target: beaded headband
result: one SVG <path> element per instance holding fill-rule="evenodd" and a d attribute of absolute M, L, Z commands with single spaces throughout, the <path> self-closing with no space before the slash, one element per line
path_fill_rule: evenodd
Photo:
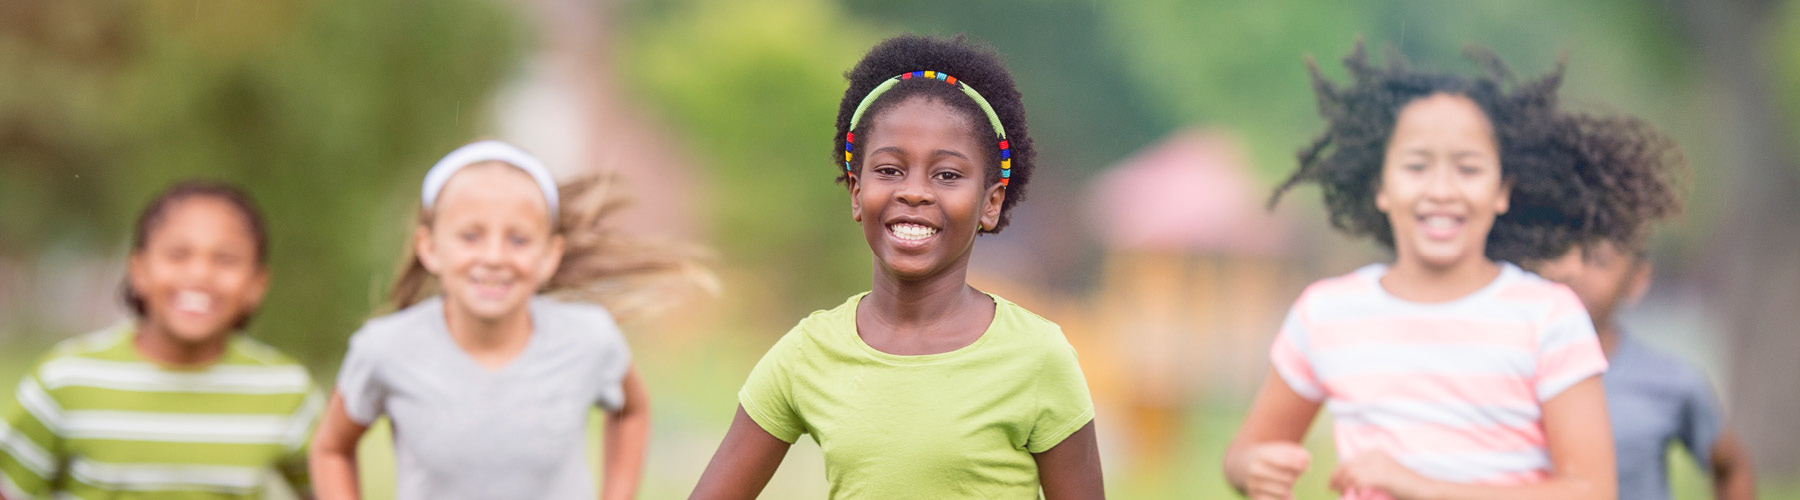
<path fill-rule="evenodd" d="M 972 99 L 982 109 L 1000 140 L 998 144 L 1001 169 L 1001 183 L 1003 187 L 1009 184 L 1011 171 L 1010 152 L 1007 136 L 998 115 L 986 99 L 970 86 L 954 77 L 941 72 L 931 71 L 914 71 L 899 75 L 884 81 L 873 89 L 858 105 L 851 118 L 845 139 L 845 171 L 850 172 L 854 148 L 854 130 L 866 110 L 875 100 L 901 81 L 918 78 L 941 81 L 954 86 Z"/>

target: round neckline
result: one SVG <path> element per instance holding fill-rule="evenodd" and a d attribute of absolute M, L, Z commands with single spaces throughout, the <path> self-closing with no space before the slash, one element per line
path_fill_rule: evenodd
<path fill-rule="evenodd" d="M 1510 280 L 1522 271 L 1510 262 L 1497 260 L 1500 270 L 1495 277 L 1481 287 L 1465 295 L 1448 300 L 1435 302 L 1424 302 L 1411 300 L 1394 295 L 1380 280 L 1393 269 L 1390 264 L 1380 263 L 1370 265 L 1365 275 L 1372 283 L 1379 296 L 1385 301 L 1418 308 L 1442 308 L 1453 307 L 1476 301 L 1497 293 L 1504 283 Z"/>
<path fill-rule="evenodd" d="M 865 353 L 878 360 L 892 364 L 927 364 L 945 361 L 976 350 L 995 336 L 995 328 L 1001 321 L 1005 305 L 1010 303 L 998 296 L 987 292 L 981 292 L 994 301 L 995 312 L 993 318 L 979 337 L 972 342 L 956 349 L 939 353 L 912 355 L 895 354 L 886 352 L 869 345 L 860 335 L 856 322 L 856 314 L 862 300 L 871 292 L 865 291 L 852 297 L 849 303 L 850 309 L 844 321 L 851 340 Z"/>
<path fill-rule="evenodd" d="M 490 368 L 481 364 L 454 339 L 453 335 L 449 330 L 445 310 L 447 306 L 442 296 L 436 296 L 429 300 L 435 301 L 431 315 L 440 332 L 447 348 L 453 352 L 452 356 L 467 367 L 484 376 L 499 376 L 514 370 L 518 365 L 542 343 L 541 318 L 538 310 L 536 297 L 531 298 L 527 304 L 531 325 L 526 345 L 511 359 L 498 367 Z"/>

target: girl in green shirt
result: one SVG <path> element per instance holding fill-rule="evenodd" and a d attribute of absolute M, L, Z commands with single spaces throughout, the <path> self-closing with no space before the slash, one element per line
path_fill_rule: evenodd
<path fill-rule="evenodd" d="M 976 236 L 1005 229 L 1032 173 L 1034 152 L 1019 94 L 996 52 L 964 40 L 901 36 L 877 44 L 851 71 L 836 123 L 835 166 L 850 195 L 851 218 L 859 224 L 874 256 L 872 291 L 856 295 L 835 309 L 813 313 L 777 342 L 753 370 L 739 395 L 740 410 L 691 499 L 755 498 L 773 474 L 792 443 L 807 433 L 823 448 L 831 498 L 1039 498 L 1102 498 L 1102 477 L 1093 423 L 1093 406 L 1073 350 L 1056 325 L 1000 297 L 977 290 L 965 281 Z"/>

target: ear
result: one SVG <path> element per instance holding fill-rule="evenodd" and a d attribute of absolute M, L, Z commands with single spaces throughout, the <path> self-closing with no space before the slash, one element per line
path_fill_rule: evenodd
<path fill-rule="evenodd" d="M 1508 179 L 1503 179 L 1500 186 L 1499 195 L 1494 206 L 1496 215 L 1504 215 L 1510 208 L 1510 197 L 1513 184 L 1512 180 Z"/>
<path fill-rule="evenodd" d="M 860 223 L 862 220 L 862 213 L 860 199 L 861 188 L 858 176 L 854 173 L 848 173 L 846 183 L 850 196 L 851 208 L 853 221 Z"/>
<path fill-rule="evenodd" d="M 1651 287 L 1653 280 L 1653 266 L 1647 257 L 1635 257 L 1639 260 L 1626 284 L 1625 293 L 1621 302 L 1626 305 L 1635 305 L 1645 296 Z"/>
<path fill-rule="evenodd" d="M 142 292 L 138 290 L 136 283 L 141 283 L 148 280 L 146 258 L 141 251 L 135 250 L 128 256 L 127 269 L 127 281 L 126 286 L 130 288 L 132 294 L 140 297 L 144 296 Z"/>
<path fill-rule="evenodd" d="M 1381 179 L 1386 175 L 1384 171 L 1376 180 L 1375 204 L 1379 212 L 1384 213 L 1388 213 L 1391 208 L 1391 202 L 1385 187 L 1385 182 Z"/>
<path fill-rule="evenodd" d="M 1005 185 L 995 183 L 989 186 L 985 197 L 985 201 L 979 221 L 981 227 L 991 230 L 998 225 L 1006 193 Z"/>
<path fill-rule="evenodd" d="M 556 274 L 565 251 L 565 240 L 562 234 L 553 234 L 549 241 L 549 247 L 539 263 L 538 278 L 537 282 L 540 286 L 548 282 Z"/>
<path fill-rule="evenodd" d="M 255 271 L 247 288 L 244 293 L 243 299 L 251 311 L 259 307 L 268 290 L 269 280 L 269 274 L 268 269 L 264 266 L 259 265 Z"/>
<path fill-rule="evenodd" d="M 434 275 L 439 273 L 438 261 L 435 252 L 435 248 L 432 238 L 432 231 L 429 226 L 422 224 L 416 226 L 413 241 L 415 256 L 425 268 Z"/>

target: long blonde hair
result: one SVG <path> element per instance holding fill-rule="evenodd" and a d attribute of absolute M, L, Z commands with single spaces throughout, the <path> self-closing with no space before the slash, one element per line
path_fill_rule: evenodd
<path fill-rule="evenodd" d="M 720 286 L 716 275 L 703 263 L 710 259 L 710 252 L 696 245 L 625 235 L 607 224 L 613 215 L 628 205 L 629 200 L 615 191 L 620 181 L 613 174 L 590 174 L 559 184 L 560 209 L 553 232 L 564 237 L 564 251 L 554 275 L 541 286 L 537 293 L 603 305 L 621 322 L 655 315 L 677 305 L 696 291 L 717 295 Z M 416 254 L 416 242 L 409 239 L 398 275 L 387 293 L 385 311 L 402 310 L 441 292 L 437 278 L 426 269 Z M 432 213 L 421 207 L 417 222 L 421 227 L 432 224 Z"/>

